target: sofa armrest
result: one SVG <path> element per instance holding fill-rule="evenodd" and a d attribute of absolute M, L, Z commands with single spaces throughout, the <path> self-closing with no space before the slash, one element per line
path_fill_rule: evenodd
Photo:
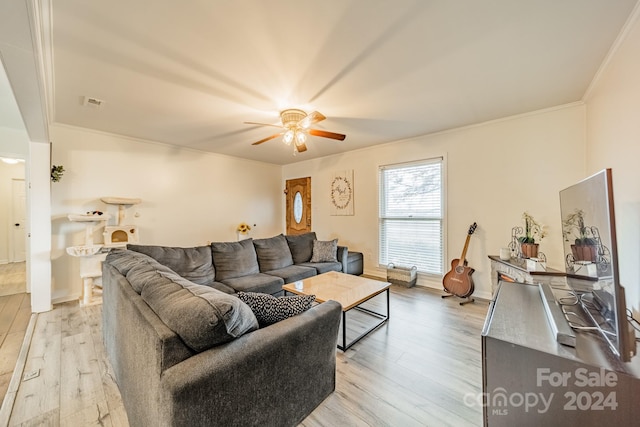
<path fill-rule="evenodd" d="M 161 418 L 170 421 L 170 425 L 296 425 L 304 418 L 335 389 L 336 348 L 342 309 L 336 301 L 326 301 L 301 314 L 247 334 L 229 343 L 202 352 L 166 370 L 163 374 L 161 382 L 161 410 L 166 412 Z"/>
<path fill-rule="evenodd" d="M 338 246 L 337 251 L 337 259 L 342 265 L 342 270 L 340 270 L 344 273 L 347 273 L 348 269 L 348 248 L 345 246 Z"/>

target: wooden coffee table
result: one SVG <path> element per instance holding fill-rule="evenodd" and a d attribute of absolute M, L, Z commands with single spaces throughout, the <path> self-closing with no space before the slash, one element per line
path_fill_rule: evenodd
<path fill-rule="evenodd" d="M 332 300 L 339 302 L 342 306 L 342 345 L 338 344 L 340 350 L 345 351 L 389 319 L 389 291 L 390 283 L 332 271 L 309 278 L 284 285 L 283 291 L 300 295 L 316 295 L 316 301 L 320 303 Z M 360 311 L 377 318 L 379 320 L 347 345 L 346 330 L 347 312 L 353 309 Z M 360 306 L 364 303 L 386 291 L 386 314 L 376 312 Z"/>

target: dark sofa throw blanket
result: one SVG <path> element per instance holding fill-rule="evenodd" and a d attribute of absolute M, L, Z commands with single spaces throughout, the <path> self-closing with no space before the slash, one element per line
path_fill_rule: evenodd
<path fill-rule="evenodd" d="M 249 292 L 239 292 L 235 295 L 251 308 L 259 323 L 264 326 L 278 322 L 285 319 L 302 313 L 310 308 L 315 300 L 315 295 L 303 295 L 275 297 L 268 294 Z"/>

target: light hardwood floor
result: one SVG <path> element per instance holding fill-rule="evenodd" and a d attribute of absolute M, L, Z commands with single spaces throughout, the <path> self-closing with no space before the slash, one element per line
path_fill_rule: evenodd
<path fill-rule="evenodd" d="M 481 392 L 481 367 L 480 334 L 488 306 L 487 302 L 478 302 L 461 307 L 455 299 L 441 299 L 439 292 L 417 287 L 408 289 L 394 285 L 391 289 L 391 317 L 389 321 L 346 352 L 337 351 L 337 390 L 301 423 L 305 426 L 477 426 L 482 424 L 481 407 L 468 407 L 462 402 L 466 393 L 476 395 Z M 76 302 L 56 305 L 54 310 L 38 316 L 25 368 L 26 374 L 39 369 L 38 377 L 21 382 L 8 425 L 83 426 L 87 425 L 128 426 L 127 419 L 117 387 L 114 382 L 101 339 L 101 304 L 80 308 Z"/>
<path fill-rule="evenodd" d="M 0 264 L 0 296 L 17 294 L 18 293 L 26 293 L 26 262 L 15 262 L 17 263 Z"/>
<path fill-rule="evenodd" d="M 0 401 L 3 400 L 8 388 L 18 357 L 25 335 L 26 330 L 31 316 L 30 296 L 25 293 L 10 295 L 0 296 Z"/>
<path fill-rule="evenodd" d="M 4 399 L 16 363 L 29 321 L 31 312 L 29 295 L 25 293 L 26 287 L 26 262 L 0 264 L 0 402 Z"/>

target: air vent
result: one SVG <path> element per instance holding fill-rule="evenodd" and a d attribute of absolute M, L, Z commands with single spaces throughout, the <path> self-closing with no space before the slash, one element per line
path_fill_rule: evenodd
<path fill-rule="evenodd" d="M 97 108 L 101 107 L 104 102 L 103 100 L 97 98 L 84 96 L 83 105 L 95 108 Z"/>

